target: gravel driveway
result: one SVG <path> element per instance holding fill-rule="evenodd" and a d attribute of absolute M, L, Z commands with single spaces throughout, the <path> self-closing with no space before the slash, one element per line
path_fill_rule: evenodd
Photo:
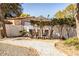
<path fill-rule="evenodd" d="M 0 41 L 0 42 L 5 43 L 16 45 L 18 45 L 26 47 L 31 47 L 36 49 L 40 55 L 41 56 L 65 56 L 65 54 L 63 54 L 63 53 L 58 51 L 54 46 L 54 43 L 53 45 L 46 42 L 35 41 L 25 40 L 2 40 L 4 41 Z"/>

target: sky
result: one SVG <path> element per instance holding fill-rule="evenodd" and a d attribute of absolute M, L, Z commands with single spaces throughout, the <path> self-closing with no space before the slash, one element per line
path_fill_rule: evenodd
<path fill-rule="evenodd" d="M 47 17 L 48 13 L 50 15 L 49 18 L 52 18 L 55 14 L 57 11 L 62 10 L 68 6 L 70 4 L 66 3 L 26 3 L 22 4 L 23 9 L 23 13 L 30 14 L 32 16 L 37 16 L 35 17 L 42 16 Z"/>

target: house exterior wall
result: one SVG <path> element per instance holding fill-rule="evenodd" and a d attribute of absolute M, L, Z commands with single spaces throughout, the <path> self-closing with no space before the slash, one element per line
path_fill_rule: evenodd
<path fill-rule="evenodd" d="M 20 36 L 21 35 L 20 31 L 23 30 L 23 26 L 21 25 L 16 25 L 8 24 L 10 25 L 6 24 L 6 28 L 7 36 L 10 37 Z"/>
<path fill-rule="evenodd" d="M 31 25 L 30 22 L 25 22 L 23 26 L 25 27 L 23 28 L 29 32 L 30 29 L 34 29 L 34 26 Z"/>
<path fill-rule="evenodd" d="M 21 25 L 21 20 L 14 20 L 15 25 Z"/>
<path fill-rule="evenodd" d="M 12 22 L 13 25 L 15 25 L 15 24 L 14 20 L 8 20 L 8 21 Z"/>

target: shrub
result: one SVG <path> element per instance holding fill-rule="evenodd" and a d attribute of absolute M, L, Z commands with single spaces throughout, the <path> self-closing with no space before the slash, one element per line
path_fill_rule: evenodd
<path fill-rule="evenodd" d="M 78 51 L 79 49 L 79 45 L 76 45 L 75 47 Z"/>
<path fill-rule="evenodd" d="M 23 35 L 24 35 L 28 32 L 26 30 L 22 30 L 19 32 Z"/>
<path fill-rule="evenodd" d="M 68 38 L 70 39 L 66 39 L 64 43 L 68 45 L 75 45 L 79 44 L 79 42 L 78 38 Z"/>

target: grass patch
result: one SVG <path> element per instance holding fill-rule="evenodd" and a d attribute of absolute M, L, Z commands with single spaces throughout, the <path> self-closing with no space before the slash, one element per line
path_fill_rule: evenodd
<path fill-rule="evenodd" d="M 79 39 L 75 37 L 73 38 L 69 38 L 65 40 L 60 41 L 56 43 L 56 48 L 60 50 L 61 51 L 62 51 L 69 56 L 79 56 Z"/>
<path fill-rule="evenodd" d="M 79 49 L 79 45 L 76 45 L 75 47 L 78 51 Z"/>
<path fill-rule="evenodd" d="M 79 39 L 74 37 L 75 38 L 69 38 L 64 41 L 64 44 L 72 46 L 78 45 L 79 43 Z"/>

